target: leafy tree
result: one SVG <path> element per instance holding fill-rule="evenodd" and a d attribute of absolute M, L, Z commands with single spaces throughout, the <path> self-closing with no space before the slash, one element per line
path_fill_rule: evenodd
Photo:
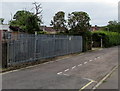
<path fill-rule="evenodd" d="M 90 22 L 89 24 L 90 19 L 89 15 L 85 12 L 72 12 L 72 13 L 68 15 L 68 27 L 70 28 L 69 32 L 70 34 L 79 35 L 83 36 L 83 51 L 86 51 L 91 49 L 91 36 L 92 38 L 91 33 L 89 30 L 90 28 Z"/>
<path fill-rule="evenodd" d="M 42 22 L 41 13 L 40 11 L 39 13 L 39 7 L 38 9 L 37 7 L 37 12 L 35 14 L 31 12 L 25 10 L 17 11 L 15 15 L 14 16 L 12 21 L 10 21 L 10 25 L 13 26 L 21 28 L 19 29 L 22 30 L 22 32 L 33 33 L 36 31 L 40 31 L 40 28 L 39 27 Z M 35 4 L 37 6 L 35 7 L 39 6 Z"/>
<path fill-rule="evenodd" d="M 4 20 L 4 18 L 0 18 L 0 24 L 3 24 Z"/>
<path fill-rule="evenodd" d="M 108 22 L 109 24 L 107 25 L 117 25 L 117 21 L 110 21 Z"/>
<path fill-rule="evenodd" d="M 88 31 L 90 27 L 90 22 L 89 24 L 90 19 L 89 15 L 85 12 L 72 12 L 72 13 L 68 15 L 68 25 L 71 31 L 78 34 L 82 32 Z"/>
<path fill-rule="evenodd" d="M 62 11 L 58 11 L 60 12 L 57 12 L 53 18 L 53 20 L 51 20 L 51 24 L 49 25 L 54 26 L 52 27 L 58 31 L 60 30 L 61 31 L 65 31 L 66 29 L 66 25 L 65 24 L 66 22 L 65 17 L 65 13 Z"/>
<path fill-rule="evenodd" d="M 109 21 L 107 26 L 105 28 L 107 31 L 116 32 L 120 33 L 120 23 L 119 23 L 116 21 Z"/>

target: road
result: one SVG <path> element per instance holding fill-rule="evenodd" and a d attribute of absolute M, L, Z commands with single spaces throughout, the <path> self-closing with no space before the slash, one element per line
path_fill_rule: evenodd
<path fill-rule="evenodd" d="M 114 89 L 118 88 L 118 69 L 117 69 L 110 75 L 111 76 L 107 78 L 97 89 Z"/>
<path fill-rule="evenodd" d="M 118 47 L 113 47 L 111 48 L 105 48 L 101 50 L 91 51 L 93 52 L 87 52 L 83 54 L 76 55 L 68 58 L 66 58 L 52 62 L 38 65 L 38 66 L 27 68 L 29 69 L 24 69 L 12 72 L 4 73 L 2 76 L 2 85 L 3 89 L 84 89 L 89 85 L 95 84 L 100 80 L 108 73 L 117 65 L 118 65 Z M 89 89 L 91 89 L 90 87 Z"/>

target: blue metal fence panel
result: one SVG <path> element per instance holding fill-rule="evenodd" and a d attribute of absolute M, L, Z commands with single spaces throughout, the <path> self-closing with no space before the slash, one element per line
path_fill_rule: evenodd
<path fill-rule="evenodd" d="M 73 53 L 82 52 L 82 37 L 80 36 L 76 36 L 60 35 L 42 35 L 26 34 L 19 34 L 15 36 L 16 35 L 12 35 L 8 34 L 6 39 L 7 41 L 8 46 L 7 47 L 7 53 L 8 65 L 10 66 L 21 63 L 22 62 L 34 61 L 46 58 L 48 58 L 64 55 Z"/>

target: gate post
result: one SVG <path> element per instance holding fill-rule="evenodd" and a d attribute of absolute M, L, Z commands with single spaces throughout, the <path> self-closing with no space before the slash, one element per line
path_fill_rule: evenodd
<path fill-rule="evenodd" d="M 2 45 L 2 68 L 7 68 L 7 42 L 3 42 Z"/>
<path fill-rule="evenodd" d="M 2 46 L 1 50 L 2 54 L 2 58 L 1 65 L 2 63 L 1 67 L 3 68 L 7 68 L 8 67 L 7 63 L 8 65 L 7 61 L 7 57 L 8 59 L 7 54 L 7 47 L 8 43 L 6 39 L 7 39 L 8 36 L 6 36 L 7 34 L 7 32 L 3 32 L 3 34 L 1 42 L 1 48 Z"/>

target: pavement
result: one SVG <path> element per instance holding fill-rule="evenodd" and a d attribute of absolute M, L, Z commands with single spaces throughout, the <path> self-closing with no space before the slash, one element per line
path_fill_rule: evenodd
<path fill-rule="evenodd" d="M 96 89 L 118 89 L 118 69 L 116 69 L 107 79 L 103 81 L 103 83 Z"/>
<path fill-rule="evenodd" d="M 77 91 L 85 89 L 92 89 L 93 85 L 94 86 L 107 74 L 116 66 L 118 65 L 118 47 L 114 47 L 110 48 L 105 48 L 101 50 L 91 51 L 93 52 L 87 52 L 83 54 L 79 54 L 74 56 L 62 59 L 47 63 L 45 63 L 35 66 L 26 68 L 26 69 L 17 70 L 4 73 L 0 74 L 2 75 L 2 89 L 77 89 Z M 102 86 L 101 87 L 102 89 Z"/>

